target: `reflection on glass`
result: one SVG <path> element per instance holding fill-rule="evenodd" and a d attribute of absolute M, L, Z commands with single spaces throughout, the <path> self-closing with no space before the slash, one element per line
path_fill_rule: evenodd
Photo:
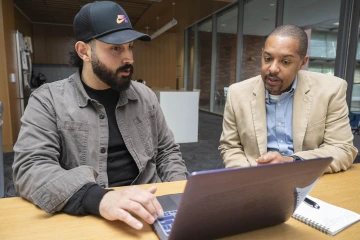
<path fill-rule="evenodd" d="M 360 113 L 360 64 L 359 60 L 360 52 L 360 40 L 358 43 L 357 52 L 356 63 L 354 75 L 354 82 L 352 91 L 352 95 L 351 102 L 350 111 L 353 112 Z"/>
<path fill-rule="evenodd" d="M 241 81 L 259 75 L 261 72 L 261 57 L 262 53 L 261 50 L 267 37 L 275 27 L 276 5 L 275 6 L 276 0 L 253 0 L 245 3 L 244 16 L 244 24 L 243 49 L 242 64 L 240 78 Z"/>
<path fill-rule="evenodd" d="M 198 68 L 197 81 L 197 85 L 196 89 L 200 90 L 200 94 L 199 105 L 200 109 L 210 110 L 210 101 L 211 79 L 211 64 L 212 34 L 212 19 L 210 19 L 200 24 L 199 23 L 198 40 Z"/>
<path fill-rule="evenodd" d="M 234 7 L 225 12 L 218 16 L 217 21 L 217 57 L 216 72 L 214 104 L 214 112 L 219 113 L 223 115 L 226 98 L 227 88 L 233 83 L 235 83 L 236 73 L 236 65 L 237 43 L 237 29 L 238 7 Z"/>
<path fill-rule="evenodd" d="M 186 90 L 191 91 L 193 90 L 193 86 L 194 60 L 194 26 L 189 29 L 187 29 L 188 33 L 188 62 L 187 60 L 188 65 L 187 88 Z"/>
<path fill-rule="evenodd" d="M 359 114 L 360 112 L 360 60 L 360 40 L 358 40 L 357 50 L 356 57 L 355 69 L 354 74 L 354 81 L 352 91 L 350 108 L 350 112 Z"/>
<path fill-rule="evenodd" d="M 337 41 L 337 31 L 339 22 L 340 8 L 341 0 L 305 0 L 301 1 L 285 0 L 284 11 L 284 24 L 294 24 L 304 29 L 308 35 L 310 42 L 308 51 L 309 59 L 308 66 L 304 67 L 310 71 L 311 71 L 334 75 Z"/>

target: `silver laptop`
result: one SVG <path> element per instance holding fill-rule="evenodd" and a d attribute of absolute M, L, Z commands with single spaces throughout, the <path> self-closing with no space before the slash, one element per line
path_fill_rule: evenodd
<path fill-rule="evenodd" d="M 160 239 L 213 239 L 280 224 L 288 220 L 295 210 L 297 206 L 305 197 L 325 171 L 333 159 L 329 158 L 320 158 L 297 162 L 264 165 L 244 168 L 211 170 L 191 173 L 183 193 L 157 197 L 165 212 L 164 217 L 157 220 L 153 226 Z"/>

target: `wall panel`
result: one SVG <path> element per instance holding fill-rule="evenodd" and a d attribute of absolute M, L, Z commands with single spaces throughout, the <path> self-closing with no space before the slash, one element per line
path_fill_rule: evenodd
<path fill-rule="evenodd" d="M 3 127 L 3 143 L 4 151 L 12 151 L 12 147 L 16 140 L 20 127 L 20 116 L 21 116 L 18 86 L 17 77 L 15 83 L 10 82 L 10 74 L 15 73 L 17 76 L 17 65 L 16 52 L 15 37 L 14 33 L 15 29 L 14 10 L 12 0 L 2 0 L 0 6 L 0 26 L 0 49 L 5 49 L 5 51 L 1 51 L 0 58 L 1 71 L 0 84 L 0 99 L 4 104 L 4 114 L 3 118 L 4 122 Z"/>
<path fill-rule="evenodd" d="M 14 8 L 15 27 L 16 30 L 20 30 L 19 31 L 27 36 L 33 37 L 32 36 L 32 23 L 16 8 Z"/>
<path fill-rule="evenodd" d="M 136 41 L 134 45 L 134 72 L 133 79 L 142 79 L 146 81 L 147 85 L 153 88 L 165 88 L 176 89 L 176 33 L 164 33 L 151 41 L 151 42 Z"/>
<path fill-rule="evenodd" d="M 68 53 L 71 41 L 73 37 L 73 30 L 72 26 L 47 25 L 43 24 L 33 24 L 33 33 L 34 55 L 34 63 L 39 64 L 64 64 L 68 63 Z"/>
<path fill-rule="evenodd" d="M 10 109 L 10 105 L 8 87 L 7 75 L 6 62 L 6 51 L 0 51 L 0 101 L 2 102 L 4 110 L 3 115 L 3 119 L 2 134 L 4 151 L 8 150 L 9 147 L 12 143 L 11 124 Z M 4 23 L 5 21 L 3 12 L 4 10 L 4 5 L 3 1 L 0 1 L 0 49 L 5 49 Z"/>

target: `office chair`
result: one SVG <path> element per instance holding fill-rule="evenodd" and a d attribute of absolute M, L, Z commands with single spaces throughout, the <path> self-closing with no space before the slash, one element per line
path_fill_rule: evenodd
<path fill-rule="evenodd" d="M 3 123 L 2 119 L 3 107 L 1 101 L 0 103 L 0 198 L 3 198 L 4 196 L 5 181 L 4 180 L 4 170 L 3 157 L 2 140 L 2 127 Z"/>
<path fill-rule="evenodd" d="M 360 113 L 358 113 L 350 112 L 349 115 L 350 124 L 351 128 L 353 134 L 359 135 L 360 133 Z"/>

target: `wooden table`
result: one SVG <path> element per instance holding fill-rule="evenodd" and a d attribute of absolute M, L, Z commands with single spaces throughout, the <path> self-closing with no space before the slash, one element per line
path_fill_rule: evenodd
<path fill-rule="evenodd" d="M 29 202 L 20 198 L 17 197 L 0 199 L 0 240 L 15 239 L 59 239 L 63 240 L 78 239 L 158 239 L 150 225 L 144 223 L 144 229 L 140 231 L 136 231 L 119 221 L 112 222 L 93 216 L 78 217 L 60 213 L 53 215 L 47 214 Z M 333 174 L 323 176 L 312 191 L 310 195 L 332 204 L 360 213 L 360 164 L 354 164 L 351 168 L 344 172 Z M 324 234 L 292 218 L 285 223 L 276 226 L 245 233 L 223 239 L 292 239 L 296 240 L 307 239 L 360 239 L 360 221 L 333 237 Z M 160 195 L 183 192 L 186 181 L 156 184 L 158 187 L 157 195 Z M 147 189 L 150 185 L 141 185 L 142 188 Z"/>

